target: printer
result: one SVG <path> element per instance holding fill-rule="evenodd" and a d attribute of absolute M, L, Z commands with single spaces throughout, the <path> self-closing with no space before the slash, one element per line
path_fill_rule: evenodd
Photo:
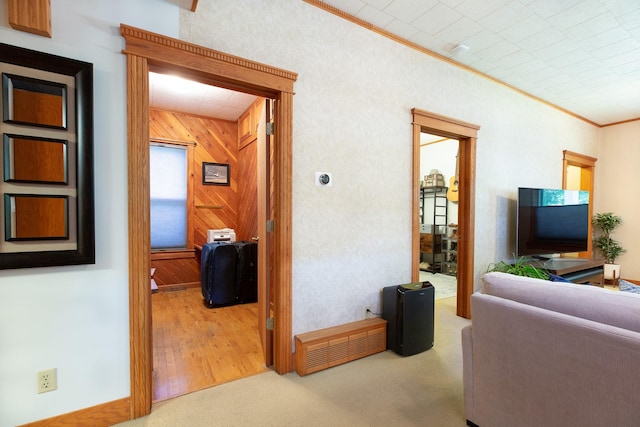
<path fill-rule="evenodd" d="M 207 231 L 207 243 L 217 242 L 219 241 L 236 242 L 236 234 L 234 230 L 235 229 L 227 228 L 221 229 L 211 229 Z"/>

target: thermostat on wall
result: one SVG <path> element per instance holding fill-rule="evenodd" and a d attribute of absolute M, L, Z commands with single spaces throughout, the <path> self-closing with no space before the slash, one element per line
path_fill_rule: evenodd
<path fill-rule="evenodd" d="M 328 187 L 332 186 L 332 174 L 327 172 L 316 172 L 315 175 L 315 182 L 317 186 L 321 186 Z"/>

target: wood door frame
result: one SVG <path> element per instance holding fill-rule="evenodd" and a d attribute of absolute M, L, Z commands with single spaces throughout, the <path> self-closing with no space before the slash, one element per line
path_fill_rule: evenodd
<path fill-rule="evenodd" d="M 592 236 L 592 229 L 593 227 L 591 221 L 593 214 L 595 167 L 598 158 L 596 158 L 567 150 L 563 150 L 563 161 L 562 184 L 562 189 L 567 189 L 567 166 L 573 166 L 578 167 L 588 173 L 588 177 L 581 177 L 580 190 L 585 190 L 589 191 L 590 198 L 588 217 L 588 235 Z M 588 248 L 586 252 L 580 252 L 578 256 L 589 258 L 593 257 L 592 239 L 588 239 Z"/>
<path fill-rule="evenodd" d="M 126 57 L 127 101 L 129 276 L 130 390 L 131 419 L 150 413 L 152 401 L 152 349 L 151 294 L 149 283 L 150 250 L 149 245 L 149 93 L 148 74 L 150 66 L 178 72 L 205 83 L 275 99 L 275 103 L 274 204 L 274 229 L 273 233 L 274 251 L 274 369 L 281 374 L 293 371 L 291 302 L 292 280 L 292 160 L 293 86 L 298 74 L 122 24 L 119 29 L 126 43 L 123 53 Z M 263 325 L 267 319 L 258 319 Z"/>
<path fill-rule="evenodd" d="M 481 126 L 475 125 L 415 108 L 412 109 L 413 143 L 412 204 L 412 281 L 419 281 L 420 226 L 419 215 L 420 169 L 420 133 L 424 132 L 460 141 L 458 158 L 459 166 L 458 235 L 457 294 L 456 315 L 470 319 L 470 297 L 474 289 L 474 232 L 475 204 L 475 166 L 477 133 Z"/>

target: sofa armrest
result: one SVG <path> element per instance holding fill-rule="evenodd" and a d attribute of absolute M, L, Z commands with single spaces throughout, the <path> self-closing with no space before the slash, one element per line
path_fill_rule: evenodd
<path fill-rule="evenodd" d="M 488 295 L 475 293 L 471 298 L 473 316 L 471 345 L 472 367 L 470 387 L 465 377 L 465 398 L 470 391 L 471 396 L 468 418 L 479 426 L 564 427 L 571 425 L 590 426 L 614 425 L 619 426 L 637 425 L 640 414 L 640 406 L 633 404 L 633 398 L 640 395 L 640 389 L 638 361 L 640 357 L 640 333 Z M 469 366 L 465 355 L 464 368 Z"/>

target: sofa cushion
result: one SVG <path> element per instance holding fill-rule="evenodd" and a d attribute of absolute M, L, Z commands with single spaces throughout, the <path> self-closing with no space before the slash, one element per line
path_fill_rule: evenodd
<path fill-rule="evenodd" d="M 574 316 L 634 331 L 640 333 L 640 295 L 628 292 L 621 292 L 589 286 L 536 279 L 497 272 L 491 272 L 483 276 L 482 292 L 488 294 L 525 304 Z"/>
<path fill-rule="evenodd" d="M 619 279 L 618 283 L 620 292 L 621 291 L 629 292 L 633 293 L 640 294 L 640 286 L 629 282 L 623 279 Z"/>

